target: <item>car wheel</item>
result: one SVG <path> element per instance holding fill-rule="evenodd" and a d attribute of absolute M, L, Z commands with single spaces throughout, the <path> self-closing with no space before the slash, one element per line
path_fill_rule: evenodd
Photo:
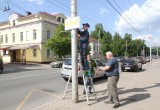
<path fill-rule="evenodd" d="M 63 67 L 62 66 L 62 64 L 59 64 L 59 68 Z"/>
<path fill-rule="evenodd" d="M 83 79 L 84 78 L 80 77 L 78 79 L 78 83 L 82 85 L 84 84 Z"/>
<path fill-rule="evenodd" d="M 108 79 L 108 76 L 106 75 L 104 75 L 104 79 Z"/>
<path fill-rule="evenodd" d="M 142 69 L 142 64 L 140 69 L 141 71 Z"/>
<path fill-rule="evenodd" d="M 68 78 L 64 78 L 65 81 L 68 81 Z"/>
<path fill-rule="evenodd" d="M 0 67 L 0 73 L 4 72 L 3 71 L 2 67 L 1 69 Z"/>
<path fill-rule="evenodd" d="M 139 69 L 138 70 L 138 66 L 135 70 L 137 73 Z"/>

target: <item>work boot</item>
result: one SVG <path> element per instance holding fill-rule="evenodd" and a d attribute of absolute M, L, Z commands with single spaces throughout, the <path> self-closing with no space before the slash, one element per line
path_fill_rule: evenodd
<path fill-rule="evenodd" d="M 118 103 L 114 105 L 113 108 L 117 108 L 121 105 Z"/>

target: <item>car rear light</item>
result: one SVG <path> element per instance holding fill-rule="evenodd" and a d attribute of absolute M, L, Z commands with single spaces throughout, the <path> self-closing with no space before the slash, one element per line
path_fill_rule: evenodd
<path fill-rule="evenodd" d="M 78 66 L 78 71 L 80 71 L 80 66 Z"/>
<path fill-rule="evenodd" d="M 138 65 L 134 63 L 133 66 L 137 66 Z"/>

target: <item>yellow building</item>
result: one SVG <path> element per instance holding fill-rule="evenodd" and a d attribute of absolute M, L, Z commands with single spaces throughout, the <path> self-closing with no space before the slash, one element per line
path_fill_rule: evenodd
<path fill-rule="evenodd" d="M 29 11 L 28 14 L 24 16 L 24 15 L 17 14 L 13 14 L 9 16 L 9 20 L 5 22 L 0 22 L 0 53 L 4 63 L 19 62 L 23 61 L 32 62 L 43 63 L 52 61 L 55 56 L 51 50 L 46 48 L 44 44 L 46 40 L 52 37 L 56 26 L 57 25 L 61 23 L 64 23 L 64 21 L 66 18 L 63 14 L 59 13 L 59 14 L 52 15 L 45 12 L 40 12 L 36 14 L 31 14 Z"/>

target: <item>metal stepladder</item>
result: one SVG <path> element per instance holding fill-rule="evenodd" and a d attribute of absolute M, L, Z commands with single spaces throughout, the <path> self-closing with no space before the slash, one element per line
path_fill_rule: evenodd
<path fill-rule="evenodd" d="M 89 98 L 86 84 L 87 83 L 85 79 L 85 73 L 84 72 L 86 71 L 83 70 L 82 61 L 81 63 L 81 59 L 79 56 L 80 59 L 79 63 L 80 61 L 79 65 L 80 63 L 80 69 L 82 70 L 80 70 L 83 74 L 83 81 L 85 93 L 87 101 L 87 104 L 90 105 L 89 100 Z M 65 99 L 65 97 L 69 84 L 71 80 L 72 74 L 69 76 L 69 78 L 67 82 L 66 87 L 64 92 L 63 99 Z M 93 90 L 93 96 L 94 94 L 96 101 L 97 99 L 97 95 L 96 97 L 95 89 L 93 83 L 93 78 L 91 78 L 91 86 Z M 79 55 L 80 57 L 80 54 Z"/>

